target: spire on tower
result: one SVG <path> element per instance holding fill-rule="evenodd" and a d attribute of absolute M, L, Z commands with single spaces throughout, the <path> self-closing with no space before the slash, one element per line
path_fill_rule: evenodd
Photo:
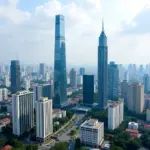
<path fill-rule="evenodd" d="M 102 31 L 104 31 L 104 21 L 102 17 Z"/>

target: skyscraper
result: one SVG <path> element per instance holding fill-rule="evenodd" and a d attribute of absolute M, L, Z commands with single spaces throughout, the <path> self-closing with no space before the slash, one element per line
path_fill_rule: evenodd
<path fill-rule="evenodd" d="M 48 99 L 52 99 L 54 95 L 54 91 L 53 84 L 44 84 L 42 88 L 42 95 L 43 97 L 47 97 Z"/>
<path fill-rule="evenodd" d="M 144 90 L 145 93 L 149 92 L 150 88 L 150 76 L 147 74 L 145 74 L 143 78 Z"/>
<path fill-rule="evenodd" d="M 13 126 L 13 134 L 18 136 L 31 129 L 32 127 L 33 129 L 34 123 L 34 107 L 33 92 L 27 91 L 21 91 L 14 94 L 13 93 L 12 100 L 12 116 L 13 120 L 12 118 Z"/>
<path fill-rule="evenodd" d="M 61 107 L 66 104 L 67 100 L 67 86 L 66 69 L 66 55 L 65 38 L 65 23 L 64 16 L 62 15 L 56 15 L 55 34 L 55 56 L 54 61 L 55 59 L 54 66 L 54 99 L 53 103 L 55 107 Z"/>
<path fill-rule="evenodd" d="M 46 72 L 46 67 L 44 63 L 41 63 L 39 68 L 40 76 L 41 74 L 44 78 L 44 76 Z"/>
<path fill-rule="evenodd" d="M 53 130 L 52 115 L 52 100 L 50 100 L 47 98 L 41 98 L 36 104 L 36 136 L 38 141 L 43 142 L 49 139 L 51 134 L 52 134 Z"/>
<path fill-rule="evenodd" d="M 100 108 L 101 109 L 105 109 L 106 105 L 107 107 L 108 91 L 108 84 L 107 86 L 108 82 L 108 51 L 107 42 L 107 38 L 104 31 L 104 25 L 103 25 L 101 34 L 99 38 L 98 55 L 98 97 Z"/>
<path fill-rule="evenodd" d="M 124 99 L 125 106 L 127 103 L 127 95 L 128 91 L 127 93 L 128 89 L 128 82 L 125 80 L 124 79 L 121 83 L 121 98 L 125 98 Z"/>
<path fill-rule="evenodd" d="M 77 85 L 77 76 L 76 71 L 73 67 L 70 72 L 70 83 L 71 87 L 75 87 L 76 89 Z"/>
<path fill-rule="evenodd" d="M 111 100 L 117 100 L 119 97 L 119 71 L 118 67 L 114 62 L 110 62 L 110 64 L 108 66 L 108 98 Z"/>
<path fill-rule="evenodd" d="M 137 82 L 138 83 L 133 83 L 129 84 L 128 89 L 128 95 L 127 100 L 128 108 L 129 110 L 134 112 L 138 114 L 141 114 L 139 113 L 143 112 L 144 108 L 144 88 L 142 84 L 141 86 L 141 84 Z"/>
<path fill-rule="evenodd" d="M 33 89 L 34 91 L 34 102 L 38 101 L 42 96 L 42 92 L 43 88 L 42 90 L 42 85 L 36 85 L 36 87 L 35 85 Z"/>
<path fill-rule="evenodd" d="M 83 78 L 83 103 L 87 105 L 92 105 L 94 102 L 94 75 L 84 75 Z"/>
<path fill-rule="evenodd" d="M 12 94 L 13 94 L 20 90 L 20 65 L 18 60 L 12 60 L 11 63 L 11 68 L 10 66 L 11 74 L 11 90 Z"/>
<path fill-rule="evenodd" d="M 79 74 L 83 76 L 84 74 L 85 76 L 85 68 L 80 68 L 79 70 Z"/>

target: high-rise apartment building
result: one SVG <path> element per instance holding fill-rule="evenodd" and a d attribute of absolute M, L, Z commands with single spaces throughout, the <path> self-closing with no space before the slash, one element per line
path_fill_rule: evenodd
<path fill-rule="evenodd" d="M 127 104 L 129 110 L 134 112 L 138 114 L 141 114 L 139 113 L 143 112 L 144 108 L 144 89 L 143 85 L 142 85 L 139 83 L 131 83 L 130 85 L 129 83 L 128 89 Z"/>
<path fill-rule="evenodd" d="M 77 85 L 77 74 L 75 69 L 73 67 L 70 72 L 70 83 L 71 87 L 75 87 L 76 89 Z"/>
<path fill-rule="evenodd" d="M 62 15 L 56 15 L 55 34 L 55 47 L 54 70 L 54 99 L 53 101 L 54 107 L 60 107 L 58 108 L 65 106 L 67 102 L 67 85 L 66 68 L 66 54 L 65 37 L 65 23 L 64 16 Z"/>
<path fill-rule="evenodd" d="M 105 109 L 106 106 L 107 108 L 108 92 L 108 52 L 107 39 L 106 35 L 104 31 L 104 25 L 103 25 L 101 34 L 99 38 L 98 55 L 98 97 L 100 108 L 101 109 Z"/>
<path fill-rule="evenodd" d="M 20 65 L 18 60 L 12 60 L 11 63 L 11 68 L 10 66 L 11 74 L 11 90 L 12 94 L 13 94 L 20 90 Z"/>
<path fill-rule="evenodd" d="M 93 147 L 100 147 L 104 140 L 104 123 L 102 122 L 97 122 L 99 121 L 95 119 L 91 119 L 86 121 L 80 126 L 80 139 L 81 143 L 85 145 L 89 145 Z"/>
<path fill-rule="evenodd" d="M 52 100 L 50 100 L 47 98 L 41 98 L 40 100 L 36 102 L 36 137 L 38 141 L 43 142 L 44 142 L 50 138 L 50 136 L 53 132 L 53 127 L 52 118 L 53 120 L 52 111 Z"/>
<path fill-rule="evenodd" d="M 32 127 L 33 129 L 34 123 L 34 107 L 33 92 L 27 91 L 21 91 L 14 94 L 13 93 L 12 100 L 12 116 L 13 130 L 13 134 L 18 136 L 31 129 Z"/>
<path fill-rule="evenodd" d="M 113 130 L 119 127 L 119 126 L 122 122 L 124 117 L 124 104 L 123 100 L 118 100 L 120 101 L 112 101 L 109 103 L 108 110 L 108 129 Z"/>
<path fill-rule="evenodd" d="M 150 76 L 147 74 L 145 74 L 143 78 L 144 90 L 145 93 L 149 92 L 150 88 Z"/>
<path fill-rule="evenodd" d="M 119 72 L 118 67 L 114 62 L 110 62 L 110 64 L 108 66 L 108 98 L 111 100 L 118 100 L 119 96 Z"/>
<path fill-rule="evenodd" d="M 124 103 L 127 104 L 127 100 L 128 90 L 128 82 L 125 80 L 124 79 L 121 83 L 120 88 L 121 86 L 121 98 L 124 98 Z"/>
<path fill-rule="evenodd" d="M 46 72 L 46 65 L 43 63 L 41 63 L 39 67 L 39 71 L 40 75 L 42 75 L 43 78 Z"/>
<path fill-rule="evenodd" d="M 7 88 L 8 86 L 9 88 L 10 84 L 9 76 L 5 76 L 4 79 L 4 84 Z"/>
<path fill-rule="evenodd" d="M 85 75 L 85 68 L 80 68 L 79 70 L 79 74 L 82 76 Z"/>
<path fill-rule="evenodd" d="M 83 103 L 87 105 L 92 105 L 94 102 L 94 75 L 84 75 L 83 78 Z"/>

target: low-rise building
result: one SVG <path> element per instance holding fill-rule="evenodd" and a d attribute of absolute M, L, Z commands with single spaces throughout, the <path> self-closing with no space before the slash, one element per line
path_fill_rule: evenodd
<path fill-rule="evenodd" d="M 128 125 L 128 129 L 138 130 L 138 123 L 134 122 L 129 122 Z"/>
<path fill-rule="evenodd" d="M 134 138 L 139 137 L 139 131 L 137 130 L 130 129 L 126 129 L 126 133 L 127 131 L 129 133 L 131 138 Z"/>
<path fill-rule="evenodd" d="M 57 109 L 53 109 L 53 118 L 62 118 L 66 117 L 66 111 L 64 110 Z"/>
<path fill-rule="evenodd" d="M 10 119 L 9 118 L 5 118 L 1 120 L 0 121 L 0 132 L 2 132 L 2 128 L 6 126 L 6 125 L 10 123 Z"/>
<path fill-rule="evenodd" d="M 81 125 L 80 130 L 80 139 L 81 143 L 88 146 L 88 145 L 93 147 L 97 147 L 101 146 L 102 142 L 103 144 L 104 138 L 104 123 L 102 122 L 98 122 L 98 120 L 96 119 L 91 119 L 86 121 Z"/>

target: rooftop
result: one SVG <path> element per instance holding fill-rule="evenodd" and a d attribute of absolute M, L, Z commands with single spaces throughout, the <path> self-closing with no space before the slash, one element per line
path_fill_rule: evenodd
<path fill-rule="evenodd" d="M 7 145 L 0 150 L 9 150 L 13 148 L 12 146 L 8 145 Z"/>
<path fill-rule="evenodd" d="M 126 133 L 127 132 L 135 134 L 138 134 L 139 133 L 138 130 L 128 129 L 126 129 Z"/>
<path fill-rule="evenodd" d="M 6 122 L 11 120 L 9 118 L 5 118 L 1 120 L 0 119 L 0 123 Z"/>
<path fill-rule="evenodd" d="M 100 128 L 101 125 L 102 127 L 103 123 L 104 122 L 98 122 L 98 120 L 96 119 L 89 119 L 91 120 L 87 120 L 80 126 L 83 127 L 88 128 L 92 128 L 96 129 Z"/>

